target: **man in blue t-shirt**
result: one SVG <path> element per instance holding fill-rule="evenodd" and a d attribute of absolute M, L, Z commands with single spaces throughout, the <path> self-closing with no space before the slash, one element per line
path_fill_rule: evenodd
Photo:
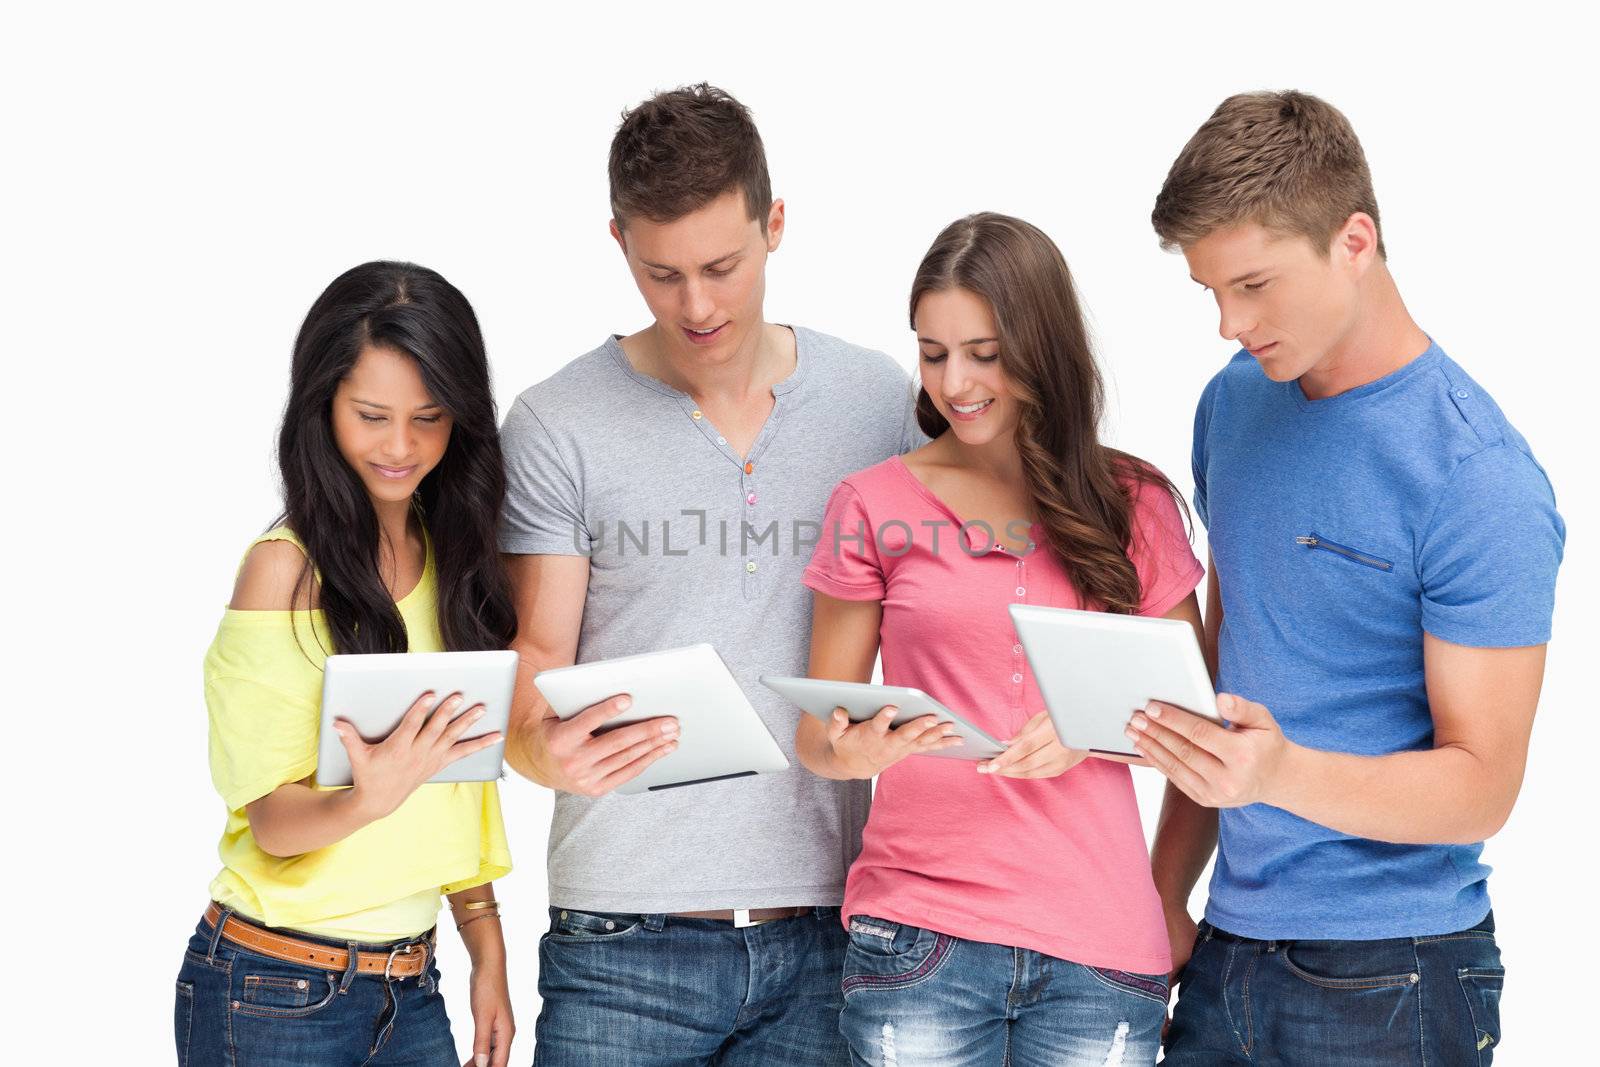
<path fill-rule="evenodd" d="M 1205 634 L 1226 727 L 1162 704 L 1133 717 L 1129 738 L 1170 781 L 1151 859 L 1182 981 L 1167 1041 L 1168 1067 L 1229 1064 L 1364 1065 L 1488 1063 L 1500 1041 L 1498 1003 L 1503 977 L 1480 850 L 1508 817 L 1521 782 L 1542 676 L 1564 530 L 1546 474 L 1492 399 L 1410 317 L 1388 269 L 1367 162 L 1345 116 L 1318 98 L 1289 91 L 1228 98 L 1181 151 L 1158 197 L 1152 219 L 1165 248 L 1182 250 L 1194 279 L 1216 296 L 1222 336 L 1244 346 L 1207 386 L 1197 409 L 1193 454 L 1196 510 L 1208 528 L 1212 559 Z M 1217 854 L 1204 921 L 1193 923 L 1186 902 L 1214 847 Z"/>

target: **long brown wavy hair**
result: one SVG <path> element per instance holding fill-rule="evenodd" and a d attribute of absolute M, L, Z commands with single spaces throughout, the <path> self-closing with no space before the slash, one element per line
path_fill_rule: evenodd
<path fill-rule="evenodd" d="M 985 212 L 962 218 L 941 231 L 918 267 L 909 302 L 913 330 L 919 301 L 929 293 L 960 288 L 986 299 L 997 323 L 1000 364 L 1021 411 L 1015 439 L 1037 516 L 1049 544 L 1085 602 L 1114 613 L 1135 614 L 1141 599 L 1140 581 L 1129 554 L 1133 532 L 1132 499 L 1140 484 L 1151 484 L 1167 491 L 1186 512 L 1182 496 L 1161 472 L 1140 459 L 1101 444 L 1098 434 L 1104 403 L 1104 389 L 1068 266 L 1056 245 L 1039 228 L 1014 217 Z M 918 390 L 917 420 L 928 437 L 936 437 L 950 427 L 924 390 Z"/>

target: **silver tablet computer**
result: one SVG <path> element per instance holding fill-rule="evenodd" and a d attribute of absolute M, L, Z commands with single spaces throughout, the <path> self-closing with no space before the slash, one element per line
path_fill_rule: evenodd
<path fill-rule="evenodd" d="M 918 688 L 788 677 L 761 676 L 760 682 L 788 699 L 809 714 L 827 724 L 835 708 L 844 708 L 852 722 L 867 721 L 877 715 L 885 705 L 894 705 L 898 711 L 890 726 L 895 727 L 930 714 L 953 725 L 962 745 L 921 755 L 968 760 L 984 760 L 1000 755 L 1006 749 L 1002 743 L 953 712 Z"/>
<path fill-rule="evenodd" d="M 1151 700 L 1160 700 L 1218 721 L 1214 690 L 1192 627 L 1183 621 L 1013 604 L 1009 610 L 1061 743 L 1071 748 L 1138 758 L 1124 734 L 1133 714 Z"/>
<path fill-rule="evenodd" d="M 650 765 L 642 774 L 616 789 L 619 794 L 637 794 L 788 769 L 788 759 L 712 645 L 705 643 L 543 671 L 533 681 L 559 717 L 565 720 L 592 705 L 619 694 L 629 694 L 633 704 L 627 713 L 606 723 L 606 730 L 660 716 L 675 716 L 680 726 L 678 749 Z"/>
<path fill-rule="evenodd" d="M 348 720 L 367 742 L 378 742 L 389 735 L 415 700 L 425 692 L 433 691 L 440 703 L 456 692 L 464 696 L 463 710 L 482 703 L 487 713 L 463 735 L 469 738 L 507 730 L 519 655 L 513 651 L 465 651 L 460 652 L 330 655 L 325 661 L 316 781 L 323 786 L 346 786 L 353 783 L 348 756 L 333 724 L 336 719 Z M 444 767 L 430 782 L 492 781 L 501 776 L 504 740 Z"/>

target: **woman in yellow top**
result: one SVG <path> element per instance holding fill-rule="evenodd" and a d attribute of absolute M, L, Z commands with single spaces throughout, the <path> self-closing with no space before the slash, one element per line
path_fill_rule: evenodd
<path fill-rule="evenodd" d="M 189 944 L 177 983 L 176 1036 L 179 1066 L 455 1065 L 455 1049 L 433 962 L 433 930 L 444 894 L 472 959 L 471 1002 L 476 1067 L 505 1067 L 513 1031 L 503 941 L 491 883 L 511 866 L 495 783 L 423 784 L 445 765 L 497 742 L 499 734 L 460 740 L 483 709 L 423 693 L 388 739 L 369 745 L 346 724 L 338 727 L 353 769 L 352 789 L 320 789 L 315 774 L 323 659 L 331 653 L 499 649 L 510 643 L 516 620 L 493 538 L 503 491 L 501 455 L 482 334 L 467 299 L 436 272 L 410 264 L 369 262 L 338 277 L 313 305 L 297 337 L 278 451 L 286 504 L 282 523 L 252 544 L 204 665 L 212 777 L 228 811 L 213 899 Z"/>

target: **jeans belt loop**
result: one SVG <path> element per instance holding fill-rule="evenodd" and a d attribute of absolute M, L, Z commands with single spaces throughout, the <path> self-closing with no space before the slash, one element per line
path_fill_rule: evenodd
<path fill-rule="evenodd" d="M 352 941 L 346 943 L 348 962 L 338 988 L 338 993 L 344 996 L 348 991 L 350 986 L 356 976 L 359 962 L 359 956 L 358 943 Z"/>
<path fill-rule="evenodd" d="M 207 955 L 208 961 L 214 961 L 216 950 L 224 929 L 233 912 L 229 908 L 223 907 L 215 923 Z"/>

